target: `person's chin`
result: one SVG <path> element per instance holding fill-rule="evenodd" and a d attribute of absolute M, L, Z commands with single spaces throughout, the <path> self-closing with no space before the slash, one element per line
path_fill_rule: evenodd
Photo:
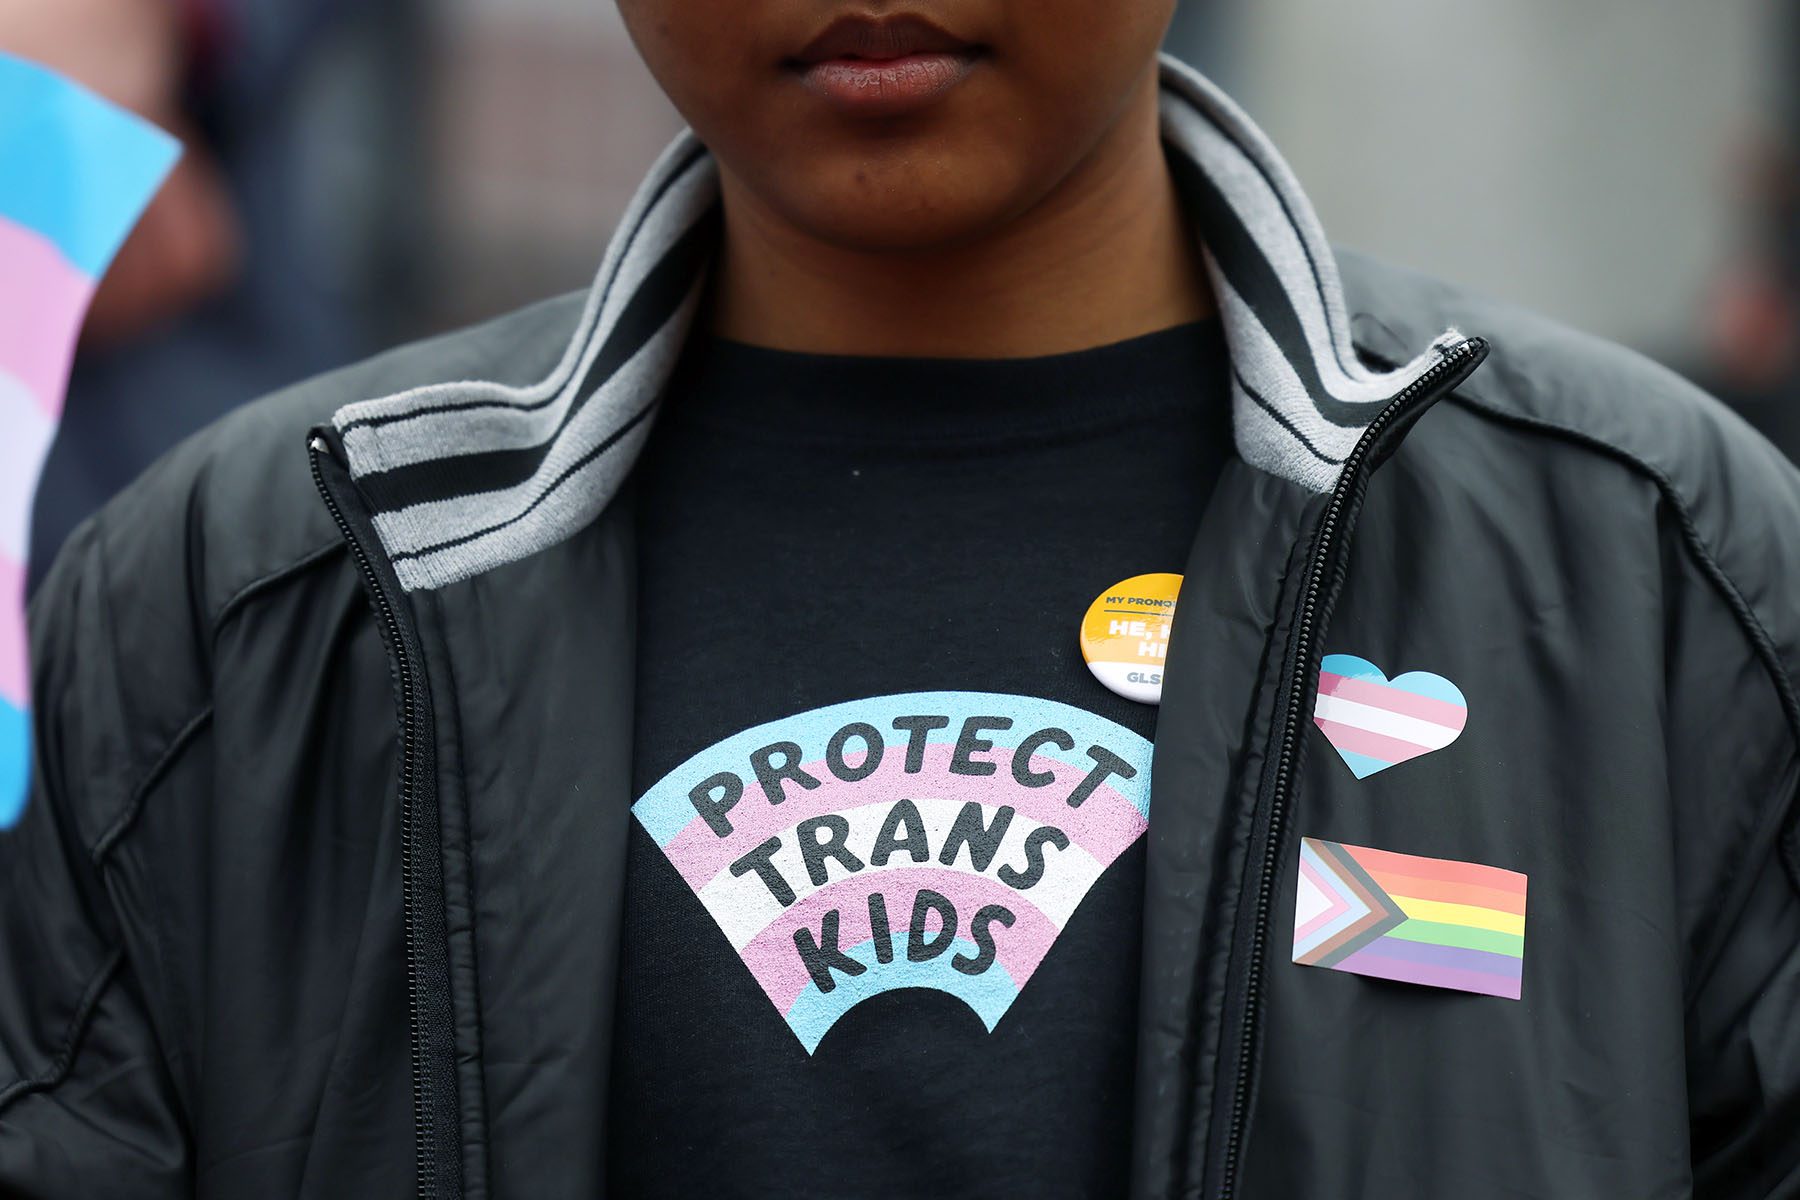
<path fill-rule="evenodd" d="M 830 161 L 809 162 L 802 179 L 790 176 L 774 181 L 782 194 L 778 202 L 789 221 L 818 239 L 845 249 L 876 251 L 924 251 L 974 241 L 1000 227 L 1026 205 L 1020 198 L 1021 175 L 990 154 L 964 155 L 941 148 L 901 154 L 849 153 Z"/>

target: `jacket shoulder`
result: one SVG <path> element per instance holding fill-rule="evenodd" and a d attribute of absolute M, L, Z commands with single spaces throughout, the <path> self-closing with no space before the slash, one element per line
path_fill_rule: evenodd
<path fill-rule="evenodd" d="M 215 614 L 243 589 L 337 545 L 338 533 L 313 484 L 305 436 L 342 405 L 427 384 L 474 378 L 524 384 L 544 375 L 557 363 L 580 312 L 580 292 L 530 306 L 479 325 L 409 344 L 299 383 L 243 405 L 174 447 L 95 515 L 93 535 L 108 549 L 109 573 L 126 579 L 155 573 L 159 564 L 183 558 L 205 612 Z"/>
<path fill-rule="evenodd" d="M 83 795 L 70 798 L 76 823 L 89 838 L 99 837 L 108 813 L 119 811 L 133 789 L 210 709 L 214 639 L 225 618 L 274 586 L 318 570 L 350 571 L 340 535 L 313 482 L 306 433 L 346 403 L 429 383 L 476 377 L 524 384 L 543 376 L 558 362 L 582 307 L 577 295 L 548 301 L 474 328 L 413 344 L 299 384 L 247 404 L 178 444 L 74 531 L 33 596 L 30 607 L 32 686 L 41 735 L 61 744 L 64 757 L 93 764 L 83 775 Z M 338 606 L 358 603 L 358 587 L 332 587 Z M 325 632 L 343 613 L 310 611 Z"/>
<path fill-rule="evenodd" d="M 1492 420 L 1583 448 L 1613 468 L 1634 471 L 1654 483 L 1684 526 L 1684 533 L 1755 638 L 1767 638 L 1780 659 L 1790 702 L 1800 677 L 1800 615 L 1791 598 L 1800 577 L 1800 472 L 1773 446 L 1727 407 L 1680 376 L 1633 351 L 1508 303 L 1353 252 L 1338 252 L 1355 342 L 1380 358 L 1398 357 L 1450 326 L 1490 342 L 1489 358 L 1432 420 Z M 1641 512 L 1603 515 L 1621 521 L 1643 518 Z M 1491 469 L 1504 469 L 1505 454 L 1496 450 Z"/>

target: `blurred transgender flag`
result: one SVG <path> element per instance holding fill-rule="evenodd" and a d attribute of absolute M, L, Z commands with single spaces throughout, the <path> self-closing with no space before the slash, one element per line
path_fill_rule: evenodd
<path fill-rule="evenodd" d="M 29 788 L 30 696 L 24 597 L 32 496 L 59 421 L 76 338 L 96 284 L 179 154 L 178 142 L 168 134 L 38 65 L 0 52 L 0 830 L 16 824 L 24 809 Z"/>

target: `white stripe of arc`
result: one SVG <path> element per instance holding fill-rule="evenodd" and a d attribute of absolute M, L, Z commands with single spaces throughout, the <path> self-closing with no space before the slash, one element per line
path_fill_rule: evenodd
<path fill-rule="evenodd" d="M 558 364 L 542 379 L 527 386 L 507 385 L 484 381 L 463 381 L 428 385 L 345 405 L 334 413 L 333 422 L 340 427 L 356 420 L 402 415 L 452 402 L 492 399 L 513 403 L 536 403 L 556 394 L 568 381 L 590 349 L 604 303 L 620 263 L 628 249 L 628 239 L 617 235 L 609 244 L 584 303 L 584 307 Z M 630 230 L 650 205 L 651 199 L 698 140 L 686 131 L 666 148 L 640 186 L 617 229 Z M 382 467 L 363 465 L 352 451 L 352 461 L 359 474 Z"/>
<path fill-rule="evenodd" d="M 407 420 L 374 427 L 363 426 L 345 434 L 345 447 L 357 476 L 456 455 L 535 447 L 551 438 L 569 410 L 624 307 L 666 252 L 710 212 L 716 197 L 716 173 L 708 163 L 687 172 L 646 219 L 645 227 L 625 252 L 615 288 L 605 300 L 599 326 L 586 338 L 572 369 L 566 372 L 552 402 L 535 409 L 514 408 L 513 403 L 540 401 L 552 394 L 540 388 L 512 389 L 499 385 L 453 385 L 466 391 L 437 397 L 437 402 L 509 401 L 508 406 L 487 409 L 442 411 L 426 408 Z"/>
<path fill-rule="evenodd" d="M 1392 737 L 1433 750 L 1444 748 L 1456 740 L 1461 731 L 1440 724 L 1332 695 L 1320 694 L 1315 716 L 1347 726 Z"/>
<path fill-rule="evenodd" d="M 54 439 L 57 423 L 45 412 L 38 397 L 17 377 L 0 367 L 0 554 L 15 562 L 26 562 L 33 499 L 43 464 Z"/>
<path fill-rule="evenodd" d="M 959 851 L 955 866 L 944 866 L 939 860 L 946 836 L 966 801 L 940 798 L 913 798 L 924 822 L 931 858 L 919 864 L 905 850 L 892 855 L 882 867 L 869 864 L 869 855 L 882 824 L 895 805 L 881 801 L 839 813 L 850 823 L 845 844 L 865 865 L 855 878 L 911 869 L 930 869 L 967 876 L 976 874 L 993 879 L 1003 864 L 1022 871 L 1026 866 L 1023 842 L 1041 824 L 1016 812 L 987 871 L 972 872 L 967 847 Z M 699 890 L 699 898 L 736 950 L 741 950 L 785 910 L 754 871 L 735 877 L 725 868 Z M 1090 853 L 1072 841 L 1066 850 L 1044 845 L 1045 874 L 1033 887 L 1016 892 L 1020 905 L 1038 908 L 1060 931 L 1105 869 Z M 801 903 L 821 889 L 852 875 L 840 862 L 826 858 L 827 884 L 814 886 L 802 860 L 795 826 L 780 831 L 781 847 L 771 859 Z M 984 824 L 991 824 L 998 808 L 983 804 Z M 902 925 L 909 916 L 890 907 L 889 920 Z M 1001 882 L 1002 891 L 1013 890 Z"/>
<path fill-rule="evenodd" d="M 546 456 L 529 479 L 505 489 L 453 496 L 375 515 L 374 523 L 389 555 L 415 552 L 503 522 L 513 523 L 489 536 L 505 537 L 509 529 L 541 519 L 542 504 L 532 508 L 555 480 L 657 397 L 671 372 L 699 294 L 698 285 L 672 317 L 596 392 L 549 447 Z M 564 480 L 557 490 L 570 488 L 575 479 Z M 616 446 L 601 457 L 615 457 Z"/>

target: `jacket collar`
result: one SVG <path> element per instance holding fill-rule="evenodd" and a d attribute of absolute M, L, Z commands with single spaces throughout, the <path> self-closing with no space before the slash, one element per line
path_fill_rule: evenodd
<path fill-rule="evenodd" d="M 475 381 L 436 384 L 344 406 L 332 417 L 352 476 L 370 506 L 375 531 L 407 591 L 440 587 L 530 555 L 571 536 L 604 509 L 632 467 L 698 306 L 719 224 L 717 165 L 692 133 L 682 133 L 654 165 L 613 237 L 566 349 L 552 373 L 525 388 Z M 1203 256 L 1218 297 L 1232 364 L 1235 441 L 1247 463 L 1317 493 L 1333 489 L 1361 432 L 1392 399 L 1465 340 L 1449 329 L 1395 370 L 1377 370 L 1362 362 L 1353 346 L 1337 261 L 1300 186 L 1268 140 L 1232 100 L 1194 71 L 1166 55 L 1162 61 L 1162 129 L 1171 167 L 1203 238 Z"/>

